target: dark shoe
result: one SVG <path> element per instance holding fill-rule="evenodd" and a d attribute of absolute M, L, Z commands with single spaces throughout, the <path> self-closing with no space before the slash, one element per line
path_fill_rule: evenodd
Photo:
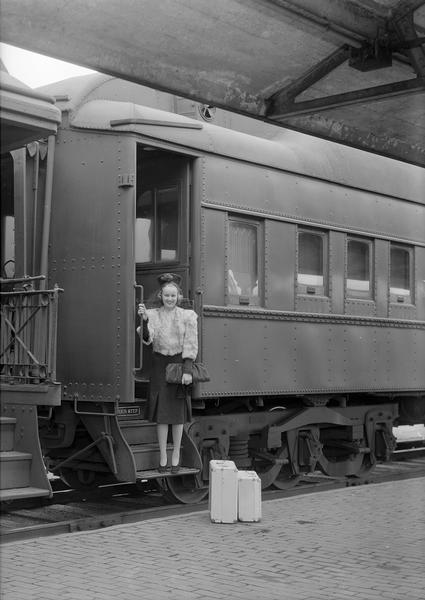
<path fill-rule="evenodd" d="M 178 464 L 179 465 L 172 466 L 171 469 L 171 473 L 173 474 L 177 474 L 180 470 L 180 465 Z"/>
<path fill-rule="evenodd" d="M 166 465 L 164 466 L 159 465 L 158 468 L 158 472 L 163 473 L 167 472 L 167 467 Z"/>

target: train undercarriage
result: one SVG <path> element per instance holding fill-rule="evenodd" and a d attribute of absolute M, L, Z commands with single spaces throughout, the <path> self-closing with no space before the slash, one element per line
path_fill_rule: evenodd
<path fill-rule="evenodd" d="M 364 397 L 361 403 L 345 396 L 309 396 L 304 398 L 281 398 L 278 404 L 275 399 L 250 398 L 231 401 L 231 412 L 224 412 L 228 402 L 220 406 L 216 400 L 202 410 L 194 410 L 194 420 L 185 427 L 182 448 L 182 469 L 178 475 L 160 475 L 157 470 L 159 454 L 156 439 L 156 426 L 143 418 L 143 403 L 134 403 L 114 412 L 109 405 L 95 402 L 85 405 L 84 410 L 76 411 L 70 402 L 54 409 L 51 420 L 44 420 L 39 432 L 49 470 L 60 476 L 67 485 L 74 488 L 87 488 L 120 481 L 133 482 L 155 480 L 160 491 L 171 500 L 183 503 L 196 503 L 207 497 L 209 481 L 209 460 L 214 459 L 232 459 L 239 469 L 255 470 L 261 479 L 263 489 L 271 487 L 282 490 L 295 486 L 303 474 L 319 471 L 331 477 L 341 478 L 365 476 L 379 461 L 389 460 L 396 444 L 392 429 L 399 416 L 399 401 Z"/>

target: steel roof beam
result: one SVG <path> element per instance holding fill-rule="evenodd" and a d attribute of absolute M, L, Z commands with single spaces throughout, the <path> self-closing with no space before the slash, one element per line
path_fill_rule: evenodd
<path fill-rule="evenodd" d="M 412 44 L 407 43 L 407 54 L 409 55 L 411 63 L 416 72 L 419 77 L 425 77 L 425 54 L 423 46 L 424 42 L 424 38 L 418 38 L 413 19 L 413 13 L 407 13 L 398 18 L 396 16 L 393 21 L 393 26 L 399 37 L 403 40 L 410 40 Z M 401 45 L 403 48 L 403 41 L 402 41 Z"/>
<path fill-rule="evenodd" d="M 267 107 L 266 112 L 266 116 L 274 118 L 274 113 L 285 112 L 289 106 L 293 106 L 293 102 L 296 96 L 313 85 L 347 60 L 350 53 L 350 47 L 345 44 L 334 52 L 308 70 L 305 74 L 269 97 L 265 103 Z"/>
<path fill-rule="evenodd" d="M 358 42 L 361 44 L 365 37 L 372 39 L 376 37 L 378 29 L 383 27 L 390 13 L 385 7 L 377 3 L 366 7 L 363 3 L 352 0 L 344 2 L 340 0 L 265 0 L 271 4 L 275 4 L 288 13 L 295 15 L 306 22 L 318 26 L 339 36 L 345 41 L 352 43 Z"/>
<path fill-rule="evenodd" d="M 414 25 L 412 8 L 407 12 L 405 3 L 401 3 L 393 13 L 387 27 L 387 32 L 370 47 L 364 44 L 365 52 L 378 50 L 380 41 L 391 65 L 392 51 L 406 49 L 413 67 L 418 76 L 418 80 L 408 80 L 354 91 L 301 102 L 294 102 L 295 98 L 301 93 L 312 86 L 346 61 L 357 49 L 345 44 L 307 71 L 304 75 L 283 88 L 265 100 L 265 116 L 275 121 L 280 121 L 291 116 L 316 113 L 330 109 L 373 101 L 381 100 L 405 94 L 424 92 L 425 64 L 425 53 L 423 49 L 424 39 L 418 37 Z M 380 59 L 378 55 L 373 55 L 376 59 L 372 68 L 378 68 Z M 411 7 L 420 4 L 424 4 L 424 0 L 412 0 Z M 396 35 L 398 40 L 389 41 L 389 31 Z M 286 1 L 276 0 L 277 3 L 284 5 Z M 383 63 L 379 66 L 388 66 Z"/>
<path fill-rule="evenodd" d="M 408 80 L 345 93 L 333 95 L 312 100 L 294 103 L 279 113 L 268 114 L 267 117 L 275 121 L 279 121 L 295 115 L 308 114 L 324 111 L 330 109 L 373 101 L 377 101 L 401 95 L 420 93 L 425 91 L 425 78 L 418 78 Z"/>

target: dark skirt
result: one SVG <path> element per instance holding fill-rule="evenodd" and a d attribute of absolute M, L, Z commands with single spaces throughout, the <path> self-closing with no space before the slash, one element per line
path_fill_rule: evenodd
<path fill-rule="evenodd" d="M 147 411 L 147 416 L 150 421 L 160 424 L 180 424 L 192 421 L 192 416 L 190 392 L 190 386 L 177 385 L 167 383 L 165 379 L 165 374 L 166 366 L 170 363 L 183 363 L 181 354 L 170 356 L 166 356 L 153 351 L 149 395 Z"/>

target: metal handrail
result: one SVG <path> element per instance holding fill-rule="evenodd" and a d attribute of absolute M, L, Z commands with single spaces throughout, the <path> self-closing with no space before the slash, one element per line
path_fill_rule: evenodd
<path fill-rule="evenodd" d="M 142 370 L 143 366 L 143 319 L 141 316 L 139 319 L 138 325 L 140 328 L 139 333 L 140 337 L 139 346 L 140 351 L 139 362 L 139 370 Z M 144 286 L 134 283 L 134 288 L 139 291 L 139 302 L 143 304 L 144 298 Z"/>
<path fill-rule="evenodd" d="M 100 436 L 95 440 L 81 449 L 72 454 L 62 461 L 50 469 L 52 473 L 61 469 L 65 465 L 74 460 L 95 446 L 99 446 L 102 441 L 106 441 L 110 454 L 112 465 L 111 470 L 113 474 L 117 474 L 118 470 L 115 456 L 114 449 L 113 439 L 111 434 L 107 432 L 101 432 Z"/>
<path fill-rule="evenodd" d="M 35 281 L 45 280 L 45 276 L 41 275 L 37 276 L 27 276 L 15 278 L 0 278 L 0 284 L 2 285 L 6 284 L 11 285 L 15 285 L 19 283 L 27 283 Z"/>
<path fill-rule="evenodd" d="M 2 382 L 15 383 L 37 383 L 54 382 L 56 378 L 57 311 L 58 303 L 58 294 L 64 290 L 56 287 L 50 290 L 22 290 L 0 292 L 1 308 L 0 368 L 0 378 Z"/>
<path fill-rule="evenodd" d="M 200 287 L 196 291 L 196 311 L 198 315 L 198 360 L 201 361 L 203 360 L 203 291 Z"/>

